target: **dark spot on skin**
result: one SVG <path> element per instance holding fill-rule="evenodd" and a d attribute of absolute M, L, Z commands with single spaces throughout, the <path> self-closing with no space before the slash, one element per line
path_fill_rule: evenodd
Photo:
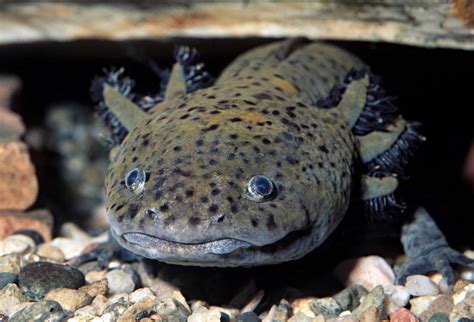
<path fill-rule="evenodd" d="M 148 146 L 150 141 L 148 140 L 150 139 L 147 139 L 143 140 L 143 144 L 142 142 L 143 146 L 146 146 L 144 147 Z"/>
<path fill-rule="evenodd" d="M 157 190 L 154 195 L 154 199 L 157 200 L 159 200 L 162 196 L 162 192 L 158 190 Z"/>
<path fill-rule="evenodd" d="M 228 160 L 232 160 L 235 159 L 236 156 L 235 153 L 229 153 L 227 158 Z"/>
<path fill-rule="evenodd" d="M 214 204 L 213 204 L 209 207 L 209 211 L 213 213 L 217 212 L 219 208 L 218 205 Z"/>
<path fill-rule="evenodd" d="M 251 219 L 251 223 L 253 227 L 257 227 L 259 223 L 258 219 Z"/>
<path fill-rule="evenodd" d="M 219 126 L 219 124 L 215 124 L 211 125 L 207 128 L 202 129 L 201 131 L 205 133 L 211 131 L 216 130 Z"/>
<path fill-rule="evenodd" d="M 225 215 L 221 215 L 217 218 L 217 222 L 221 223 L 222 222 L 224 221 L 225 217 Z"/>
<path fill-rule="evenodd" d="M 203 139 L 199 139 L 195 141 L 195 143 L 197 147 L 201 147 L 204 143 Z"/>
<path fill-rule="evenodd" d="M 189 114 L 185 114 L 181 116 L 180 119 L 185 120 L 183 119 L 187 119 L 190 115 Z"/>
<path fill-rule="evenodd" d="M 268 230 L 272 230 L 276 229 L 276 223 L 274 217 L 274 215 L 270 215 L 267 219 L 266 225 L 268 229 Z"/>
<path fill-rule="evenodd" d="M 208 114 L 216 115 L 214 114 L 218 114 L 221 112 L 217 110 L 213 110 L 215 111 L 212 111 Z"/>
<path fill-rule="evenodd" d="M 147 217 L 154 218 L 157 214 L 156 210 L 152 208 L 147 209 L 145 210 L 145 214 Z"/>
<path fill-rule="evenodd" d="M 117 206 L 115 210 L 117 212 L 124 207 L 124 204 L 121 204 Z"/>
<path fill-rule="evenodd" d="M 291 156 L 286 156 L 285 158 L 287 162 L 291 164 L 291 165 L 295 165 L 295 164 L 299 163 L 299 161 Z"/>
<path fill-rule="evenodd" d="M 213 159 L 210 159 L 209 162 L 210 165 L 214 165 L 218 164 L 218 161 Z"/>
<path fill-rule="evenodd" d="M 164 224 L 166 226 L 168 226 L 174 222 L 176 218 L 174 217 L 176 216 L 172 215 L 170 216 L 166 218 L 165 217 Z"/>
<path fill-rule="evenodd" d="M 238 135 L 236 134 L 230 134 L 229 137 L 231 139 L 237 139 L 238 137 Z"/>
<path fill-rule="evenodd" d="M 235 122 L 240 122 L 243 120 L 241 118 L 237 117 L 233 118 L 231 118 L 230 121 L 234 123 Z"/>
<path fill-rule="evenodd" d="M 272 143 L 271 142 L 269 139 L 265 138 L 264 139 L 263 137 L 262 142 L 267 145 Z"/>
<path fill-rule="evenodd" d="M 173 171 L 173 173 L 186 177 L 189 177 L 191 175 L 189 171 L 185 171 L 179 168 L 175 168 Z"/>
<path fill-rule="evenodd" d="M 320 145 L 318 148 L 319 150 L 325 153 L 328 153 L 329 151 L 325 145 Z"/>
<path fill-rule="evenodd" d="M 259 100 L 271 100 L 272 98 L 269 94 L 265 93 L 260 93 L 253 95 L 253 97 Z"/>
<path fill-rule="evenodd" d="M 128 216 L 132 219 L 136 216 L 141 206 L 142 205 L 135 203 L 133 203 L 128 206 Z"/>
<path fill-rule="evenodd" d="M 135 162 L 139 159 L 137 158 L 139 157 L 135 156 L 132 158 L 132 162 Z"/>
<path fill-rule="evenodd" d="M 219 190 L 221 189 L 216 188 L 211 190 L 211 194 L 215 196 L 219 195 L 221 191 Z"/>
<path fill-rule="evenodd" d="M 318 167 L 322 169 L 324 166 L 322 162 L 319 162 L 317 163 Z"/>
<path fill-rule="evenodd" d="M 166 203 L 164 204 L 162 206 L 161 205 L 159 209 L 161 212 L 165 212 L 169 210 L 169 207 Z"/>
<path fill-rule="evenodd" d="M 191 226 L 195 226 L 199 224 L 201 221 L 201 219 L 200 218 L 196 216 L 193 216 L 189 218 L 189 223 Z"/>
<path fill-rule="evenodd" d="M 280 113 L 278 110 L 273 110 L 272 113 L 272 115 L 276 116 L 281 114 Z"/>
<path fill-rule="evenodd" d="M 173 147 L 173 150 L 177 152 L 181 151 L 182 149 L 182 147 L 180 146 L 177 146 Z"/>
<path fill-rule="evenodd" d="M 207 203 L 209 200 L 207 196 L 202 196 L 200 199 L 201 202 L 203 203 Z"/>
<path fill-rule="evenodd" d="M 257 104 L 255 102 L 247 100 L 244 100 L 244 104 L 245 103 L 249 105 L 255 106 Z"/>
<path fill-rule="evenodd" d="M 185 196 L 188 197 L 192 197 L 194 194 L 194 190 L 186 190 L 185 192 Z"/>

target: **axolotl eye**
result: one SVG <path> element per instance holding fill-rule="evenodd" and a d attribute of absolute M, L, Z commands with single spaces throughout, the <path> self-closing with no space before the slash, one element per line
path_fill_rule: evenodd
<path fill-rule="evenodd" d="M 272 199 L 276 196 L 277 192 L 274 183 L 267 177 L 262 175 L 258 175 L 251 178 L 247 186 L 245 195 L 247 199 L 258 202 L 262 202 L 267 201 Z"/>
<path fill-rule="evenodd" d="M 146 179 L 146 175 L 144 171 L 138 168 L 134 168 L 130 172 L 129 171 L 125 177 L 125 184 L 128 189 L 132 192 L 136 194 L 139 194 L 143 192 Z"/>

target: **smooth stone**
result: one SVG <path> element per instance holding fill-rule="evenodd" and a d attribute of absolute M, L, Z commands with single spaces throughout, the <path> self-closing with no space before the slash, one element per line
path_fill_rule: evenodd
<path fill-rule="evenodd" d="M 152 310 L 154 305 L 154 301 L 150 298 L 145 298 L 145 299 L 138 303 L 134 304 L 127 308 L 127 310 L 122 314 L 120 316 L 117 320 L 117 322 L 122 322 L 135 321 L 136 315 L 141 312 L 146 311 L 150 311 Z"/>
<path fill-rule="evenodd" d="M 129 295 L 126 293 L 117 293 L 119 294 L 115 294 L 109 297 L 109 301 L 112 303 L 117 303 L 128 304 L 126 305 L 130 304 L 128 300 L 129 299 Z"/>
<path fill-rule="evenodd" d="M 226 318 L 230 319 L 230 320 L 234 321 L 236 317 L 240 314 L 240 310 L 234 308 L 220 307 L 216 306 L 212 306 L 208 309 L 218 309 L 221 313 L 222 314 L 226 316 Z"/>
<path fill-rule="evenodd" d="M 0 257 L 0 272 L 6 272 L 18 275 L 23 268 L 24 267 L 28 264 L 26 260 L 24 259 L 22 255 L 18 254 L 14 253 L 16 254 L 11 254 L 5 255 Z"/>
<path fill-rule="evenodd" d="M 260 319 L 256 313 L 252 311 L 248 311 L 242 313 L 236 317 L 235 322 L 258 322 L 262 321 Z"/>
<path fill-rule="evenodd" d="M 39 244 L 36 254 L 40 256 L 60 263 L 64 261 L 65 260 L 65 256 L 61 249 L 49 243 L 44 243 L 40 245 Z"/>
<path fill-rule="evenodd" d="M 368 294 L 368 292 L 363 286 L 355 284 L 349 287 L 340 292 L 333 296 L 334 300 L 338 303 L 342 310 L 349 310 L 351 311 L 357 307 L 360 303 L 362 297 Z"/>
<path fill-rule="evenodd" d="M 445 313 L 449 315 L 452 310 L 453 310 L 454 306 L 454 304 L 451 297 L 447 295 L 439 295 L 433 300 L 429 306 L 423 313 L 419 315 L 419 318 L 423 321 L 428 321 L 433 314 L 436 313 L 441 312 Z"/>
<path fill-rule="evenodd" d="M 405 287 L 409 293 L 413 296 L 420 296 L 439 295 L 439 289 L 435 282 L 432 281 L 429 277 L 422 275 L 411 275 L 413 276 L 408 276 L 406 280 Z"/>
<path fill-rule="evenodd" d="M 0 313 L 3 313 L 10 316 L 13 312 L 14 306 L 21 303 L 27 301 L 16 284 L 8 284 L 0 290 Z"/>
<path fill-rule="evenodd" d="M 74 315 L 77 316 L 87 317 L 90 316 L 97 316 L 97 311 L 95 307 L 91 305 L 87 305 L 85 306 L 80 308 L 76 310 L 75 309 Z"/>
<path fill-rule="evenodd" d="M 318 299 L 314 297 L 307 297 L 305 298 L 299 298 L 292 301 L 291 304 L 292 311 L 295 315 L 299 312 L 301 312 L 308 316 L 312 318 L 317 317 L 311 309 L 310 304 L 313 301 Z"/>
<path fill-rule="evenodd" d="M 108 298 L 101 294 L 98 294 L 93 300 L 91 304 L 91 305 L 95 308 L 98 315 L 102 315 L 105 310 L 110 304 L 110 302 Z"/>
<path fill-rule="evenodd" d="M 361 322 L 371 322 L 380 321 L 381 319 L 381 312 L 376 309 L 375 307 L 372 307 L 368 309 L 359 316 L 358 319 Z"/>
<path fill-rule="evenodd" d="M 128 301 L 134 304 L 139 302 L 146 298 L 148 298 L 154 301 L 156 298 L 156 297 L 152 291 L 150 289 L 146 288 L 142 288 L 137 290 L 136 290 L 130 294 L 129 293 Z"/>
<path fill-rule="evenodd" d="M 67 315 L 64 311 L 60 304 L 54 301 L 44 300 L 33 304 L 17 312 L 10 317 L 9 322 L 39 321 L 57 322 L 62 321 Z"/>
<path fill-rule="evenodd" d="M 200 300 L 193 300 L 191 303 L 191 312 L 194 312 L 198 310 L 203 307 L 207 309 L 209 308 L 209 304 L 204 301 Z"/>
<path fill-rule="evenodd" d="M 204 308 L 202 308 L 188 316 L 187 322 L 220 322 L 221 320 L 221 312 L 216 308 L 212 308 L 208 309 Z"/>
<path fill-rule="evenodd" d="M 101 315 L 101 318 L 103 322 L 115 322 L 117 320 L 118 316 L 115 314 L 110 312 Z"/>
<path fill-rule="evenodd" d="M 320 315 L 322 315 L 326 318 L 333 318 L 339 316 L 339 315 L 343 310 L 335 300 L 331 297 L 327 297 L 325 298 L 317 299 L 310 302 L 310 307 L 312 311 L 315 316 Z"/>
<path fill-rule="evenodd" d="M 105 274 L 105 277 L 108 281 L 109 294 L 127 293 L 131 293 L 135 288 L 135 284 L 132 277 L 128 274 L 122 270 L 118 269 L 109 272 Z"/>
<path fill-rule="evenodd" d="M 472 292 L 467 293 L 463 301 L 455 305 L 449 316 L 450 321 L 457 321 L 463 318 L 472 319 L 474 319 L 474 292 L 470 291 Z"/>
<path fill-rule="evenodd" d="M 410 294 L 406 288 L 402 286 L 398 285 L 386 285 L 388 286 L 384 286 L 384 293 L 389 296 L 390 300 L 396 305 L 400 307 L 403 307 L 407 305 L 410 299 Z"/>
<path fill-rule="evenodd" d="M 105 277 L 104 279 L 98 281 L 94 283 L 80 287 L 79 290 L 83 291 L 90 295 L 93 298 L 98 295 L 103 295 L 107 294 L 108 288 L 108 281 Z"/>
<path fill-rule="evenodd" d="M 378 285 L 369 292 L 362 300 L 360 305 L 352 312 L 353 316 L 358 317 L 371 308 L 375 308 L 380 315 L 383 311 L 385 296 L 383 288 L 381 285 Z"/>
<path fill-rule="evenodd" d="M 376 256 L 368 256 L 366 257 L 361 257 L 344 261 L 338 264 L 335 270 L 336 277 L 347 287 L 357 284 L 362 286 L 368 290 L 371 290 L 378 285 L 394 285 L 395 275 L 392 268 L 382 257 Z"/>
<path fill-rule="evenodd" d="M 463 301 L 468 293 L 474 291 L 474 284 L 466 284 L 462 289 L 458 290 L 452 294 L 453 303 L 456 305 L 457 304 Z"/>
<path fill-rule="evenodd" d="M 437 312 L 433 314 L 432 314 L 430 318 L 426 321 L 431 322 L 449 322 L 449 316 L 447 313 L 443 312 Z"/>
<path fill-rule="evenodd" d="M 83 249 L 89 244 L 90 244 L 90 241 L 76 240 L 71 238 L 61 237 L 55 237 L 51 242 L 52 245 L 59 248 L 63 253 L 65 257 L 66 260 L 68 260 L 78 256 L 82 253 Z"/>
<path fill-rule="evenodd" d="M 75 311 L 80 308 L 90 304 L 92 302 L 92 298 L 90 295 L 83 291 L 73 289 L 65 288 L 58 288 L 50 291 L 45 297 L 46 300 L 52 300 L 57 302 L 66 310 L 71 311 Z"/>
<path fill-rule="evenodd" d="M 24 255 L 34 250 L 36 245 L 33 239 L 28 236 L 24 235 L 10 235 L 3 239 L 0 243 L 0 255 L 5 255 L 15 253 Z"/>
<path fill-rule="evenodd" d="M 292 317 L 288 319 L 288 322 L 313 322 L 314 318 L 308 316 L 302 312 L 300 311 L 292 316 Z"/>
<path fill-rule="evenodd" d="M 18 276 L 15 274 L 14 274 L 7 272 L 0 272 L 0 290 L 8 284 L 13 283 L 13 284 L 17 282 L 18 280 Z"/>
<path fill-rule="evenodd" d="M 450 287 L 447 283 L 445 279 L 443 277 L 441 273 L 437 272 L 435 273 L 429 275 L 429 276 L 432 281 L 437 285 L 441 294 L 451 295 L 452 291 Z"/>
<path fill-rule="evenodd" d="M 20 288 L 27 298 L 33 300 L 40 300 L 50 291 L 57 288 L 64 288 L 77 289 L 85 284 L 84 275 L 78 270 L 70 266 L 46 262 L 36 262 L 30 264 L 23 268 L 19 275 L 19 284 Z"/>
<path fill-rule="evenodd" d="M 419 320 L 414 314 L 407 309 L 405 308 L 400 308 L 395 312 L 390 315 L 390 322 L 418 322 Z"/>
<path fill-rule="evenodd" d="M 263 322 L 286 322 L 288 319 L 290 314 L 291 308 L 291 307 L 288 301 L 284 299 L 282 299 L 278 305 L 279 306 L 273 305 L 268 314 L 262 321 Z"/>
<path fill-rule="evenodd" d="M 34 241 L 36 245 L 39 245 L 45 242 L 44 238 L 43 237 L 38 231 L 31 229 L 19 229 L 21 230 L 17 230 L 12 234 L 20 234 L 25 235 L 29 237 Z"/>
<path fill-rule="evenodd" d="M 179 321 L 186 321 L 187 318 L 191 313 L 181 302 L 173 298 L 165 298 L 167 299 L 162 299 L 155 302 L 154 309 L 158 314 L 164 318 L 171 319 L 175 319 Z"/>
<path fill-rule="evenodd" d="M 423 312 L 427 310 L 430 305 L 436 298 L 436 296 L 422 296 L 413 298 L 409 301 L 410 305 L 410 311 L 417 316 L 421 315 Z"/>
<path fill-rule="evenodd" d="M 101 271 L 92 270 L 94 271 L 90 271 L 85 274 L 85 280 L 88 284 L 92 284 L 99 281 L 103 279 L 105 279 L 105 275 L 109 272 L 106 270 L 99 270 Z"/>
<path fill-rule="evenodd" d="M 114 316 L 118 317 L 122 315 L 128 309 L 128 305 L 123 303 L 118 302 L 116 303 L 112 303 L 105 308 L 104 313 L 102 316 L 105 314 L 111 313 Z"/>

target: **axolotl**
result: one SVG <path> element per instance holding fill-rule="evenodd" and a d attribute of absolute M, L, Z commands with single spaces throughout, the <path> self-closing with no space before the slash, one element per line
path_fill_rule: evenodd
<path fill-rule="evenodd" d="M 106 206 L 112 234 L 121 246 L 139 255 L 171 264 L 227 267 L 275 264 L 300 258 L 321 245 L 342 221 L 352 201 L 362 203 L 369 217 L 376 220 L 403 210 L 403 204 L 394 197 L 400 180 L 404 178 L 404 166 L 416 146 L 426 139 L 418 133 L 419 123 L 405 120 L 399 113 L 392 97 L 386 95 L 379 80 L 361 60 L 344 50 L 331 45 L 298 38 L 268 44 L 249 51 L 236 58 L 215 81 L 205 69 L 195 49 L 180 47 L 176 53 L 176 62 L 168 73 L 163 72 L 161 91 L 153 96 L 138 96 L 132 92 L 133 81 L 123 75 L 123 69 L 110 71 L 93 82 L 93 97 L 98 105 L 98 112 L 110 129 L 113 154 L 106 179 Z M 426 211 L 418 211 L 414 219 L 402 228 L 402 242 L 410 261 L 397 273 L 399 283 L 409 274 L 439 270 L 450 284 L 454 280 L 450 262 L 473 267 L 473 261 L 449 247 L 443 235 Z"/>

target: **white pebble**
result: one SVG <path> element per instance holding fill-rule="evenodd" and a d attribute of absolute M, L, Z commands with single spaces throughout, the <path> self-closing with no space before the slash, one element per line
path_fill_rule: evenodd
<path fill-rule="evenodd" d="M 120 269 L 116 269 L 109 272 L 104 276 L 108 281 L 109 294 L 127 293 L 131 293 L 135 288 L 135 284 L 131 276 Z"/>
<path fill-rule="evenodd" d="M 410 311 L 417 316 L 424 312 L 429 306 L 436 298 L 436 296 L 421 296 L 412 299 L 409 301 L 411 306 Z"/>
<path fill-rule="evenodd" d="M 28 236 L 21 234 L 15 234 L 5 237 L 0 243 L 0 254 L 1 256 L 14 253 L 21 254 L 26 254 L 31 251 L 35 249 L 35 243 L 33 239 Z"/>
<path fill-rule="evenodd" d="M 392 285 L 395 279 L 395 275 L 391 267 L 382 257 L 376 256 L 368 256 L 344 261 L 338 264 L 335 271 L 336 277 L 347 287 L 351 285 L 357 284 L 361 285 L 370 291 L 377 285 Z"/>
<path fill-rule="evenodd" d="M 129 293 L 128 301 L 134 304 L 139 302 L 145 298 L 151 298 L 153 301 L 156 297 L 154 293 L 153 292 L 153 291 L 148 288 L 141 288 L 134 291 L 130 294 Z"/>
<path fill-rule="evenodd" d="M 407 277 L 405 285 L 406 288 L 409 293 L 414 296 L 420 296 L 439 295 L 439 289 L 437 285 L 428 277 L 423 275 L 413 275 L 408 277 Z"/>
<path fill-rule="evenodd" d="M 402 286 L 398 285 L 386 285 L 388 286 L 384 286 L 384 293 L 388 295 L 394 304 L 400 307 L 404 307 L 407 305 L 410 298 L 410 294 L 406 288 Z"/>

